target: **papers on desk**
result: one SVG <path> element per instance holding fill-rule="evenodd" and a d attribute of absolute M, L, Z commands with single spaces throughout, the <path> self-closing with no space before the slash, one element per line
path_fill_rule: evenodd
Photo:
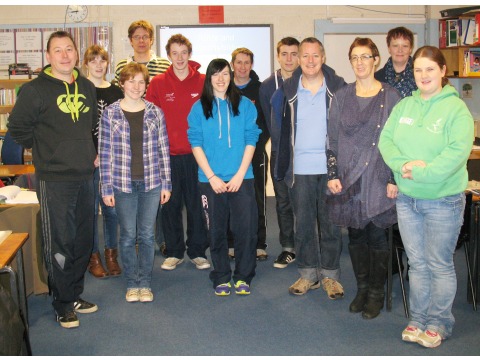
<path fill-rule="evenodd" d="M 468 185 L 467 186 L 466 191 L 470 191 L 471 193 L 475 195 L 480 196 L 480 181 L 472 180 L 470 181 L 468 181 Z"/>
<path fill-rule="evenodd" d="M 0 188 L 0 203 L 13 204 L 25 204 L 38 203 L 38 199 L 35 191 L 22 190 L 21 188 L 15 185 L 11 185 Z"/>
<path fill-rule="evenodd" d="M 0 246 L 2 243 L 12 232 L 11 230 L 2 230 L 4 231 L 0 231 Z"/>

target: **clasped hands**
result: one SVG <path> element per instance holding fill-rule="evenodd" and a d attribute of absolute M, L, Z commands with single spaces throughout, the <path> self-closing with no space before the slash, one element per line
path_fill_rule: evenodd
<path fill-rule="evenodd" d="M 402 178 L 412 179 L 413 181 L 412 170 L 414 166 L 425 168 L 427 164 L 422 160 L 413 160 L 404 164 L 401 169 L 402 173 Z"/>

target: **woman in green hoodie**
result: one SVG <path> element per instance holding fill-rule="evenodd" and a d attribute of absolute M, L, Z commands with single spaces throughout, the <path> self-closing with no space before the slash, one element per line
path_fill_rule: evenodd
<path fill-rule="evenodd" d="M 465 204 L 464 192 L 468 181 L 466 165 L 473 143 L 473 119 L 467 107 L 445 77 L 446 71 L 446 61 L 439 49 L 431 46 L 424 46 L 416 51 L 413 58 L 413 72 L 418 89 L 395 106 L 380 137 L 379 148 L 386 163 L 393 171 L 399 190 L 397 202 L 398 225 L 409 261 L 410 297 L 411 316 L 408 325 L 402 332 L 402 341 L 416 342 L 425 347 L 436 347 L 453 332 L 454 318 L 451 311 L 456 292 L 457 283 L 453 259 L 453 255 L 462 223 Z"/>

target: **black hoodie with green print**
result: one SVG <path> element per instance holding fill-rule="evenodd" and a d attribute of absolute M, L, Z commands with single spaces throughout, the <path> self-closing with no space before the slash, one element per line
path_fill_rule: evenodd
<path fill-rule="evenodd" d="M 37 78 L 23 85 L 20 89 L 15 105 L 9 118 L 8 128 L 14 140 L 26 148 L 32 148 L 33 161 L 38 178 L 47 181 L 76 181 L 89 178 L 93 175 L 96 153 L 92 137 L 92 130 L 95 126 L 97 119 L 97 108 L 95 87 L 90 81 L 81 75 L 76 68 L 73 72 L 74 81 L 70 84 L 54 77 L 51 73 L 51 66 L 47 64 Z"/>

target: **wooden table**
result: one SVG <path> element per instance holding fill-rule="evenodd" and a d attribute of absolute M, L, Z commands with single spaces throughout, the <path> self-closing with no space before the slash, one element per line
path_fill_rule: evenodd
<path fill-rule="evenodd" d="M 480 158 L 480 149 L 472 149 L 469 157 L 469 160 L 479 160 Z"/>
<path fill-rule="evenodd" d="M 29 173 L 34 173 L 35 169 L 34 165 L 28 164 L 30 165 L 0 165 L 0 177 L 17 177 L 24 174 Z"/>
<path fill-rule="evenodd" d="M 27 296 L 31 294 L 35 295 L 48 293 L 48 276 L 44 262 L 41 235 L 41 230 L 40 209 L 39 204 L 2 204 L 0 207 L 0 230 L 10 230 L 14 233 L 28 233 L 29 237 L 22 249 L 26 292 Z M 16 269 L 15 262 L 11 265 Z"/>

